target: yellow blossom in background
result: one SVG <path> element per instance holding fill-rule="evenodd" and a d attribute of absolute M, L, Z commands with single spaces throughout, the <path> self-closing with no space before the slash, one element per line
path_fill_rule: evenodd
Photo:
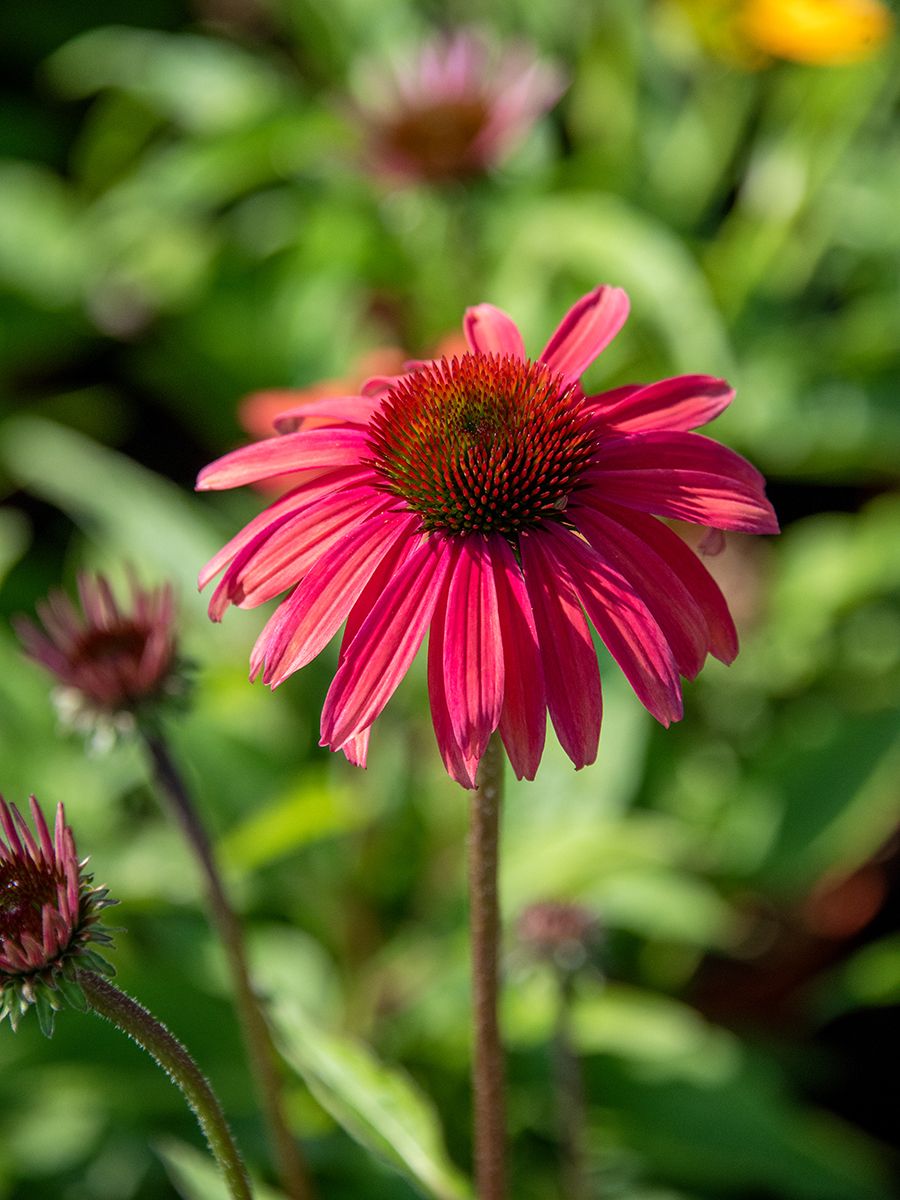
<path fill-rule="evenodd" d="M 890 35 L 893 20 L 889 9 L 879 0 L 677 0 L 678 6 L 687 16 L 695 35 L 706 50 L 745 69 L 757 69 L 765 66 L 774 58 L 815 65 L 835 65 L 860 61 L 876 53 Z"/>
<path fill-rule="evenodd" d="M 892 23 L 890 11 L 878 0 L 747 0 L 740 17 L 740 26 L 747 41 L 763 52 L 773 56 L 803 63 L 827 65 L 860 61 L 874 54 L 889 36 Z"/>

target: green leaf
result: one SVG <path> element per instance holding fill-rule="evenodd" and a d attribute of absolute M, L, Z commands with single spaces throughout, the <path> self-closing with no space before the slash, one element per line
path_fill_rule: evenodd
<path fill-rule="evenodd" d="M 168 571 L 181 579 L 194 577 L 197 567 L 215 552 L 218 540 L 200 505 L 178 487 L 118 453 L 64 427 L 37 418 L 16 417 L 0 426 L 0 461 L 22 487 L 62 509 L 87 531 L 102 540 L 114 554 Z"/>
<path fill-rule="evenodd" d="M 882 1200 L 891 1190 L 876 1144 L 832 1116 L 800 1107 L 790 1096 L 776 1070 L 757 1047 L 753 1054 L 735 1055 L 733 1064 L 716 1078 L 688 1079 L 655 1074 L 652 1064 L 629 1063 L 609 1056 L 588 1064 L 589 1076 L 596 1067 L 596 1085 L 602 1084 L 605 1103 L 616 1112 L 617 1125 L 628 1144 L 640 1145 L 650 1172 L 701 1195 L 761 1195 L 793 1200 Z"/>
<path fill-rule="evenodd" d="M 895 934 L 863 947 L 838 968 L 823 979 L 817 990 L 815 1008 L 822 1021 L 829 1021 L 843 1013 L 857 1008 L 889 1006 L 900 1003 L 900 935 Z"/>
<path fill-rule="evenodd" d="M 90 260 L 90 252 L 81 235 L 81 214 L 74 198 L 58 177 L 44 167 L 28 163 L 2 162 L 0 166 L 0 283 L 8 284 L 49 309 L 60 309 L 77 300 Z"/>
<path fill-rule="evenodd" d="M 220 849 L 226 862 L 231 866 L 250 871 L 292 854 L 299 848 L 321 839 L 350 832 L 368 821 L 372 815 L 347 786 L 342 787 L 325 774 L 305 773 L 281 797 L 231 830 L 220 843 Z"/>
<path fill-rule="evenodd" d="M 249 124 L 275 109 L 283 97 L 284 87 L 277 73 L 259 57 L 251 55 L 230 42 L 181 33 L 177 35 L 137 28 L 111 26 L 90 30 L 67 43 L 49 59 L 46 68 L 53 84 L 66 96 L 81 97 L 115 86 L 141 99 L 149 106 L 195 132 L 209 134 Z"/>
<path fill-rule="evenodd" d="M 40 985 L 35 989 L 34 1006 L 42 1033 L 48 1038 L 53 1037 L 56 1009 L 45 987 Z"/>
<path fill-rule="evenodd" d="M 624 287 L 630 294 L 635 315 L 654 326 L 676 371 L 729 374 L 734 363 L 723 323 L 703 273 L 683 241 L 666 226 L 615 196 L 591 194 L 542 199 L 512 216 L 505 212 L 502 233 L 507 246 L 496 287 L 499 302 L 506 304 L 529 331 L 552 310 L 547 291 L 564 274 L 573 277 L 588 289 L 604 282 Z M 647 367 L 646 347 L 642 347 L 643 370 Z M 621 350 L 617 343 L 613 360 Z M 553 330 L 542 331 L 545 339 Z"/>
<path fill-rule="evenodd" d="M 772 886 L 794 892 L 809 885 L 827 869 L 851 870 L 876 850 L 896 826 L 896 782 L 900 768 L 900 715 L 894 709 L 872 713 L 842 713 L 833 720 L 818 720 L 813 743 L 798 747 L 790 732 L 784 745 L 767 760 L 764 776 L 771 790 L 781 798 L 784 810 L 778 837 L 762 870 L 764 879 Z"/>
<path fill-rule="evenodd" d="M 15 508 L 1 508 L 0 513 L 0 585 L 9 570 L 18 562 L 30 545 L 31 539 L 31 530 L 27 518 Z"/>
<path fill-rule="evenodd" d="M 156 1151 L 165 1165 L 173 1184 L 184 1200 L 230 1200 L 231 1193 L 210 1156 L 192 1146 L 173 1139 L 166 1139 L 156 1143 Z M 254 1181 L 253 1192 L 255 1200 L 284 1200 L 284 1193 Z"/>
<path fill-rule="evenodd" d="M 286 1060 L 299 1072 L 318 1101 L 356 1140 L 438 1200 L 469 1200 L 472 1193 L 465 1179 L 447 1158 L 438 1118 L 433 1106 L 403 1072 L 380 1062 L 369 1048 L 356 1040 L 318 1027 L 294 1004 L 282 1000 L 274 1005 L 273 1018 L 277 1037 Z"/>

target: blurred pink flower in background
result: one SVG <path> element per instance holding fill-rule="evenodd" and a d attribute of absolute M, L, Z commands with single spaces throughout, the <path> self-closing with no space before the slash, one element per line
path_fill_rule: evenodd
<path fill-rule="evenodd" d="M 355 89 L 359 113 L 369 136 L 368 154 L 374 168 L 390 176 L 430 183 L 465 179 L 486 172 L 503 160 L 520 142 L 537 120 L 556 103 L 565 88 L 565 80 L 556 67 L 539 59 L 527 42 L 496 44 L 471 29 L 432 38 L 415 54 L 395 63 L 388 79 L 384 62 L 362 64 Z"/>
<path fill-rule="evenodd" d="M 54 676 L 59 686 L 53 698 L 63 721 L 91 735 L 98 747 L 134 727 L 134 713 L 164 701 L 178 701 L 188 690 L 178 663 L 172 588 L 167 584 L 155 589 L 142 588 L 132 576 L 130 603 L 118 602 L 106 577 L 80 574 L 77 581 L 80 608 L 61 590 L 54 590 L 36 607 L 40 625 L 23 616 L 14 620 L 16 631 L 26 654 Z"/>
<path fill-rule="evenodd" d="M 322 713 L 322 743 L 364 764 L 371 726 L 404 676 L 430 628 L 428 681 L 434 727 L 445 767 L 463 786 L 471 786 L 491 732 L 499 730 L 517 776 L 534 778 L 543 750 L 547 710 L 566 753 L 578 768 L 595 760 L 601 721 L 601 682 L 586 613 L 646 708 L 665 725 L 682 716 L 679 676 L 696 677 L 708 652 L 728 663 L 738 651 L 735 629 L 722 594 L 697 557 L 657 516 L 719 529 L 772 534 L 779 528 L 758 472 L 740 456 L 691 430 L 718 415 L 734 396 L 725 381 L 706 376 L 683 376 L 586 397 L 579 377 L 625 323 L 629 305 L 624 291 L 603 285 L 577 301 L 536 360 L 527 359 L 520 333 L 509 316 L 486 303 L 467 311 L 464 324 L 469 353 L 420 364 L 401 376 L 377 379 L 360 394 L 320 400 L 313 414 L 330 422 L 311 429 L 302 422 L 309 406 L 281 415 L 285 435 L 233 451 L 200 472 L 199 489 L 229 488 L 302 471 L 307 478 L 248 524 L 201 571 L 201 587 L 224 571 L 209 605 L 210 616 L 218 621 L 230 604 L 250 608 L 289 592 L 265 627 L 251 655 L 251 673 L 274 687 L 315 658 L 346 621 L 339 664 Z"/>

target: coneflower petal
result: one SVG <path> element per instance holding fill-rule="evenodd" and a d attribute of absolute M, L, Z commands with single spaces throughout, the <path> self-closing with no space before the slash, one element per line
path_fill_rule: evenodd
<path fill-rule="evenodd" d="M 444 539 L 432 537 L 422 541 L 387 586 L 371 610 L 344 655 L 324 703 L 321 727 L 322 743 L 337 748 L 373 723 L 406 673 L 427 631 L 450 560 L 449 545 Z"/>
<path fill-rule="evenodd" d="M 466 339 L 472 352 L 487 355 L 506 355 L 522 359 L 526 358 L 524 343 L 515 322 L 506 313 L 490 304 L 483 304 L 466 309 L 463 326 Z"/>
<path fill-rule="evenodd" d="M 465 760 L 480 759 L 492 732 L 497 728 L 503 701 L 504 667 L 495 584 L 491 558 L 485 539 L 476 535 L 458 540 L 454 548 L 448 588 L 444 657 L 444 677 L 448 709 L 455 736 Z"/>
<path fill-rule="evenodd" d="M 358 427 L 337 428 L 319 427 L 257 442 L 230 452 L 203 469 L 198 476 L 196 486 L 198 490 L 227 489 L 282 475 L 305 471 L 325 471 L 336 467 L 357 465 L 366 451 L 366 432 Z"/>
<path fill-rule="evenodd" d="M 649 610 L 625 577 L 604 562 L 588 544 L 571 532 L 560 527 L 546 530 L 541 543 L 557 569 L 567 575 L 587 614 L 602 640 L 625 674 L 640 701 L 662 723 L 667 725 L 682 716 L 681 693 L 677 670 L 671 650 Z"/>
<path fill-rule="evenodd" d="M 567 575 L 559 571 L 557 561 L 547 552 L 543 528 L 522 533 L 520 540 L 523 571 L 539 641 L 550 716 L 561 745 L 578 769 L 589 764 L 596 759 L 602 715 L 602 700 L 599 669 L 592 639 L 576 593 Z"/>
<path fill-rule="evenodd" d="M 619 332 L 627 318 L 630 306 L 626 293 L 618 288 L 602 285 L 580 299 L 568 312 L 539 357 L 552 371 L 560 373 L 567 381 L 575 382 Z"/>
<path fill-rule="evenodd" d="M 500 628 L 502 632 L 504 659 L 504 697 L 499 729 L 513 769 L 518 778 L 534 779 L 543 751 L 546 733 L 547 705 L 543 668 L 534 616 L 522 572 L 508 543 L 495 534 L 488 540 L 494 570 Z"/>
<path fill-rule="evenodd" d="M 706 375 L 686 375 L 658 381 L 646 386 L 626 389 L 627 394 L 622 396 L 622 390 L 586 397 L 586 408 L 617 429 L 628 432 L 692 430 L 711 421 L 729 405 L 734 397 L 734 391 L 726 381 Z"/>

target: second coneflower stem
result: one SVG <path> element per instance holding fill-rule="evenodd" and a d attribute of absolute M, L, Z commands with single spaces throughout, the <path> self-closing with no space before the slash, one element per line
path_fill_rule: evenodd
<path fill-rule="evenodd" d="M 481 761 L 476 788 L 472 794 L 469 840 L 469 893 L 471 934 L 474 1038 L 473 1059 L 474 1143 L 476 1193 L 478 1200 L 504 1200 L 506 1189 L 505 1071 L 498 1016 L 500 942 L 500 915 L 498 881 L 500 826 L 504 757 L 502 743 L 495 732 Z"/>
<path fill-rule="evenodd" d="M 312 1200 L 313 1190 L 298 1148 L 289 1130 L 284 1109 L 283 1090 L 275 1048 L 251 979 L 242 928 L 228 898 L 211 843 L 165 740 L 160 730 L 143 728 L 141 732 L 152 764 L 156 782 L 203 872 L 211 914 L 225 950 L 247 1053 L 264 1115 L 282 1186 L 290 1200 Z"/>
<path fill-rule="evenodd" d="M 587 1120 L 585 1090 L 581 1064 L 573 1043 L 572 1030 L 572 1012 L 575 995 L 576 977 L 572 971 L 557 970 L 558 1006 L 552 1046 L 560 1146 L 563 1193 L 567 1200 L 587 1200 L 588 1186 L 586 1171 L 586 1138 Z"/>
<path fill-rule="evenodd" d="M 90 1009 L 125 1033 L 152 1056 L 180 1089 L 196 1116 L 222 1174 L 232 1200 L 252 1200 L 252 1194 L 246 1170 L 217 1097 L 207 1079 L 185 1048 L 169 1030 L 141 1005 L 101 976 L 91 971 L 82 970 L 77 973 L 77 979 Z"/>

